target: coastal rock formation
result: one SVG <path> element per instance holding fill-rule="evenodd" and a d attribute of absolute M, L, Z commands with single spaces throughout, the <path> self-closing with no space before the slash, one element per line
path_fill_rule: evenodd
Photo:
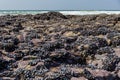
<path fill-rule="evenodd" d="M 0 16 L 0 80 L 119 80 L 120 78 L 120 15 L 109 15 L 105 14 L 93 15 L 64 15 L 58 12 L 50 12 L 46 13 L 33 15 L 30 14 L 26 15 L 10 15 Z"/>
<path fill-rule="evenodd" d="M 64 15 L 60 13 L 56 12 L 47 12 L 49 13 L 39 14 L 36 15 L 32 18 L 37 19 L 45 20 L 56 19 L 67 19 L 67 16 Z"/>

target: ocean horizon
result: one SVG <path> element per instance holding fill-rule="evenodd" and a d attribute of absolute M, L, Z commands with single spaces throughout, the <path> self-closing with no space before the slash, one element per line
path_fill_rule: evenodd
<path fill-rule="evenodd" d="M 46 13 L 50 11 L 54 11 L 59 12 L 65 15 L 88 15 L 101 14 L 120 14 L 120 10 L 111 10 L 113 11 L 109 10 L 101 10 L 97 11 L 93 10 L 0 10 L 0 16 L 5 15 L 21 15 L 32 14 L 32 15 Z"/>

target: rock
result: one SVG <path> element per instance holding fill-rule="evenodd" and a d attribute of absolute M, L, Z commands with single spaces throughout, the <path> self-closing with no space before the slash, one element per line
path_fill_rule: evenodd
<path fill-rule="evenodd" d="M 69 44 L 76 41 L 77 39 L 77 37 L 67 37 L 66 39 L 65 37 L 65 42 Z"/>
<path fill-rule="evenodd" d="M 89 80 L 84 77 L 80 77 L 76 78 L 77 77 L 72 77 L 71 80 Z"/>
<path fill-rule="evenodd" d="M 100 35 L 104 35 L 108 33 L 109 32 L 108 28 L 104 27 L 100 27 L 99 29 L 98 27 L 97 34 Z"/>
<path fill-rule="evenodd" d="M 81 73 L 82 75 L 83 69 L 81 68 L 71 68 L 72 75 L 75 77 L 80 77 Z"/>
<path fill-rule="evenodd" d="M 114 55 L 108 54 L 108 57 L 107 55 L 106 59 L 103 60 L 103 69 L 109 71 L 114 71 L 116 66 L 120 61 L 120 58 Z"/>
<path fill-rule="evenodd" d="M 46 20 L 55 19 L 55 20 L 60 18 L 61 19 L 66 19 L 68 18 L 64 15 L 58 12 L 47 12 L 49 13 L 39 14 L 36 15 L 32 18 L 37 19 Z"/>
<path fill-rule="evenodd" d="M 86 69 L 84 69 L 83 74 L 85 78 L 89 79 L 93 79 L 93 74 L 91 74 L 91 72 Z"/>
<path fill-rule="evenodd" d="M 120 24 L 119 17 L 120 15 L 109 15 L 105 14 L 95 15 L 64 15 L 58 12 L 50 12 L 41 14 L 30 15 L 32 14 L 26 15 L 10 15 L 0 16 L 0 71 L 0 79 L 19 80 L 39 80 L 37 79 L 44 80 L 119 80 L 120 78 L 120 54 L 119 56 L 120 50 Z"/>
<path fill-rule="evenodd" d="M 120 79 L 120 69 L 117 74 Z"/>
<path fill-rule="evenodd" d="M 0 58 L 0 71 L 1 71 L 7 68 L 8 63 L 9 62 L 5 60 Z"/>
<path fill-rule="evenodd" d="M 107 36 L 107 38 L 111 40 L 111 45 L 114 46 L 119 46 L 120 44 L 120 33 L 111 32 L 113 33 L 109 33 Z"/>
<path fill-rule="evenodd" d="M 39 39 L 32 39 L 32 43 L 35 45 L 40 45 L 38 44 L 42 41 Z"/>
<path fill-rule="evenodd" d="M 116 77 L 111 74 L 110 72 L 103 70 L 90 70 L 91 74 L 93 75 L 94 79 L 98 79 L 102 80 L 107 79 L 109 80 L 110 79 L 114 80 Z"/>
<path fill-rule="evenodd" d="M 116 52 L 110 47 L 101 47 L 103 48 L 99 48 L 97 51 L 98 54 L 103 54 L 107 53 L 110 54 Z"/>
<path fill-rule="evenodd" d="M 106 39 L 104 38 L 98 38 L 98 40 L 99 44 L 98 42 L 99 47 L 103 47 L 108 46 L 108 43 Z"/>
<path fill-rule="evenodd" d="M 4 48 L 6 52 L 13 52 L 15 50 L 15 46 L 14 43 L 3 43 L 3 48 Z"/>
<path fill-rule="evenodd" d="M 118 47 L 119 48 L 114 48 L 115 54 L 116 56 L 120 57 L 120 48 Z"/>
<path fill-rule="evenodd" d="M 54 18 L 58 17 L 59 18 L 66 19 L 68 18 L 64 15 L 60 13 L 56 12 L 48 12 L 47 15 L 51 17 L 49 18 Z"/>
<path fill-rule="evenodd" d="M 64 33 L 63 36 L 68 37 L 73 37 L 78 35 L 76 34 L 75 33 L 71 31 L 68 31 Z"/>
<path fill-rule="evenodd" d="M 19 40 L 18 38 L 13 38 L 13 41 L 14 45 L 18 45 L 20 41 Z"/>
<path fill-rule="evenodd" d="M 20 32 L 18 31 L 23 29 L 23 27 L 21 23 L 17 23 L 19 24 L 14 25 L 13 31 L 18 32 Z"/>

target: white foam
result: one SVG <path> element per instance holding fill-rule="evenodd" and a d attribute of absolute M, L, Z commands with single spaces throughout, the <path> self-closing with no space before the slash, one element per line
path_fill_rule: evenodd
<path fill-rule="evenodd" d="M 120 14 L 120 11 L 57 11 L 65 15 L 87 15 L 100 14 Z M 7 11 L 0 11 L 0 15 L 8 15 L 6 14 L 14 15 L 23 14 L 21 15 L 30 14 L 34 14 L 32 15 L 37 14 L 46 13 L 49 11 L 26 11 L 28 10 L 24 11 L 26 10 L 21 11 L 23 10 L 19 11 L 20 10 L 16 11 L 11 10 L 13 11 L 8 10 L 10 11 L 5 10 Z"/>
<path fill-rule="evenodd" d="M 120 14 L 120 11 L 61 11 L 60 13 L 67 15 L 88 15 L 101 14 Z"/>

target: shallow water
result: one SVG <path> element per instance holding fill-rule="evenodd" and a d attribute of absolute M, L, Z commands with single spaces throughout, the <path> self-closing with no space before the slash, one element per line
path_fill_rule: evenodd
<path fill-rule="evenodd" d="M 87 15 L 100 14 L 120 14 L 120 11 L 56 11 L 62 13 L 66 15 Z M 34 14 L 32 15 L 37 14 L 46 13 L 50 11 L 35 10 L 0 10 L 0 15 L 9 15 L 7 14 L 11 15 L 15 15 L 20 14 L 24 15 L 29 14 Z"/>

